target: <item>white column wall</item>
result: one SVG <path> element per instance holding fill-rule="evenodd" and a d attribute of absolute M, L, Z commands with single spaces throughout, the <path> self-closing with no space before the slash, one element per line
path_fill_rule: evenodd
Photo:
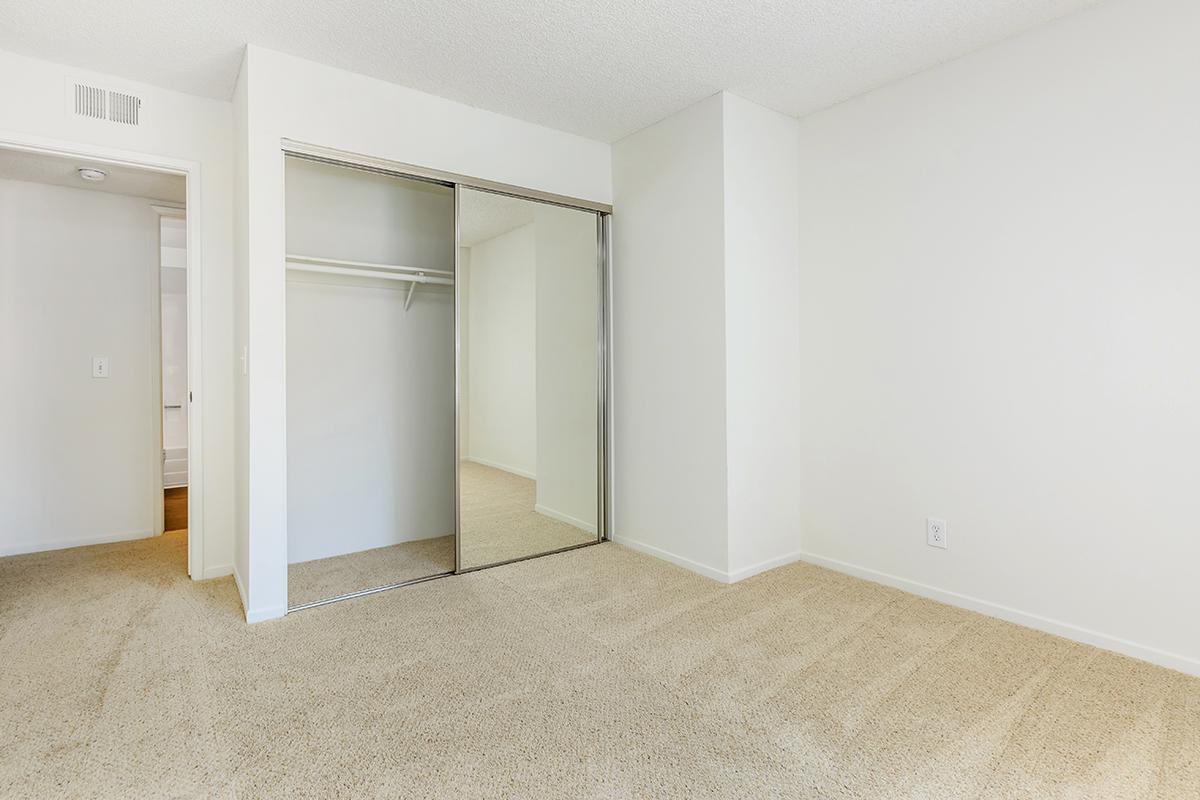
<path fill-rule="evenodd" d="M 723 99 L 717 94 L 613 145 L 614 212 L 612 280 L 613 308 L 613 536 L 617 541 L 722 580 L 728 571 L 726 468 L 726 387 L 723 150 Z"/>
<path fill-rule="evenodd" d="M 737 580 L 798 558 L 801 553 L 801 501 L 807 490 L 800 476 L 799 433 L 803 408 L 799 401 L 800 324 L 796 298 L 800 290 L 799 249 L 799 190 L 796 178 L 798 121 L 733 95 L 724 94 L 724 128 L 725 300 L 729 578 Z"/>

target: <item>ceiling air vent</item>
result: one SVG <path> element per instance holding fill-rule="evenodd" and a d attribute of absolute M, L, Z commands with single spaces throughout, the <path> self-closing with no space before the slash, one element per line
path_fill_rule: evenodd
<path fill-rule="evenodd" d="M 73 109 L 76 116 L 113 122 L 121 124 L 135 126 L 139 125 L 142 100 L 138 96 L 113 90 L 108 90 L 82 83 L 73 83 L 73 95 L 67 99 L 69 104 L 73 101 Z"/>
<path fill-rule="evenodd" d="M 136 96 L 111 90 L 108 94 L 108 118 L 114 122 L 131 125 L 138 125 L 141 99 Z"/>
<path fill-rule="evenodd" d="M 106 93 L 101 88 L 76 83 L 74 87 L 74 114 L 91 118 L 106 119 Z"/>

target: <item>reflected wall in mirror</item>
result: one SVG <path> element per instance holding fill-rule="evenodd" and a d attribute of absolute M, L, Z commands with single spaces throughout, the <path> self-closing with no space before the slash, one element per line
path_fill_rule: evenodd
<path fill-rule="evenodd" d="M 459 569 L 468 570 L 598 541 L 598 336 L 599 312 L 597 214 L 459 187 L 459 197 Z"/>
<path fill-rule="evenodd" d="M 287 322 L 287 470 L 288 600 L 292 607 L 455 570 L 454 520 L 454 190 L 450 187 L 295 158 L 286 159 Z M 423 270 L 428 281 L 415 284 L 404 277 Z"/>

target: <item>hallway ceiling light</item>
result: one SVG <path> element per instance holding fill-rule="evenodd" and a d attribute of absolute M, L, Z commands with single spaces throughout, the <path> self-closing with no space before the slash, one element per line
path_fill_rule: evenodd
<path fill-rule="evenodd" d="M 95 182 L 101 182 L 107 177 L 107 173 L 101 170 L 90 168 L 79 168 L 78 173 L 80 178 L 86 181 Z"/>

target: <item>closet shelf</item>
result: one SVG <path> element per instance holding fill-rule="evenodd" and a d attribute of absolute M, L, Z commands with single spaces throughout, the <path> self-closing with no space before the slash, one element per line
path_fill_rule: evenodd
<path fill-rule="evenodd" d="M 453 286 L 455 274 L 451 271 L 427 269 L 398 265 L 331 259 L 291 254 L 286 254 L 287 267 L 293 270 L 401 281 L 410 283 L 405 305 L 405 311 L 409 309 L 416 284 L 420 283 Z"/>

